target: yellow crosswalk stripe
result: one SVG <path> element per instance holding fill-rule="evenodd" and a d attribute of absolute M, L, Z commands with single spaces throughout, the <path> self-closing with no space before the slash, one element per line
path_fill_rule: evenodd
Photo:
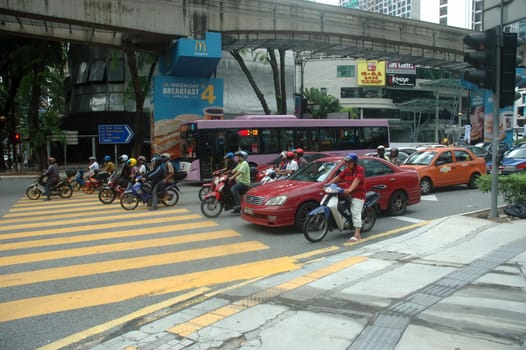
<path fill-rule="evenodd" d="M 268 249 L 268 246 L 256 241 L 247 241 L 247 242 L 227 244 L 197 249 L 193 249 L 189 250 L 122 259 L 117 259 L 101 262 L 73 265 L 61 267 L 36 270 L 25 272 L 0 275 L 0 287 L 10 287 L 19 285 L 72 278 L 113 272 L 133 270 L 134 269 L 165 265 L 223 256 L 239 254 L 261 250 Z"/>
<path fill-rule="evenodd" d="M 58 221 L 54 220 L 54 217 L 47 218 L 54 221 L 52 222 L 46 222 L 47 225 L 52 226 L 62 226 L 67 225 L 88 223 L 90 224 L 95 222 L 112 221 L 123 219 L 122 213 L 121 215 L 100 216 L 92 215 L 88 217 L 71 219 L 69 220 L 62 220 Z M 43 222 L 35 222 L 33 223 L 23 223 L 8 225 L 0 225 L 0 232 L 5 231 L 10 231 L 20 229 L 42 228 Z M 132 214 L 134 219 L 147 217 L 150 218 L 163 215 L 166 215 L 166 212 L 161 212 L 153 213 L 149 212 L 137 212 Z M 185 209 L 175 209 L 169 212 L 174 215 L 189 212 Z"/>
<path fill-rule="evenodd" d="M 174 276 L 108 286 L 36 297 L 17 300 L 0 303 L 0 322 L 5 322 L 30 317 L 83 308 L 109 304 L 147 296 L 160 295 L 224 283 L 246 280 L 294 270 L 302 266 L 289 257 L 277 258 L 248 263 Z"/>
<path fill-rule="evenodd" d="M 71 217 L 72 215 L 79 216 L 97 215 L 100 213 L 108 214 L 106 213 L 123 213 L 123 209 L 119 206 L 103 206 L 93 207 L 65 208 L 61 209 L 59 213 L 54 210 L 50 219 L 58 219 Z M 38 220 L 43 218 L 41 216 L 50 215 L 50 211 L 35 210 L 25 212 L 21 212 L 10 214 L 5 214 L 3 217 L 2 222 L 18 222 L 22 219 L 27 220 Z"/>
<path fill-rule="evenodd" d="M 0 235 L 1 240 L 17 238 L 21 238 L 41 236 L 56 235 L 66 233 L 71 233 L 93 231 L 105 229 L 122 228 L 128 227 L 128 230 L 132 231 L 139 227 L 149 225 L 167 223 L 186 220 L 197 219 L 202 219 L 202 216 L 194 214 L 189 214 L 191 215 L 172 216 L 157 218 L 151 218 L 140 220 L 127 220 L 123 222 L 114 222 L 110 223 L 89 225 L 69 227 L 45 229 L 34 231 L 30 231 L 14 233 L 8 233 Z M 3 243 L 0 247 L 0 251 L 3 247 Z"/>
<path fill-rule="evenodd" d="M 0 257 L 0 266 L 4 266 L 67 258 L 122 251 L 181 244 L 225 238 L 238 237 L 240 234 L 232 230 L 221 230 L 211 232 L 190 234 L 165 238 L 140 240 L 136 241 L 84 247 L 24 254 Z M 74 242 L 84 242 L 100 240 L 102 237 L 107 238 L 123 237 L 124 232 L 95 235 L 76 236 L 68 238 L 59 238 L 42 241 L 52 241 L 52 242 L 28 241 L 13 244 L 11 250 L 25 248 L 32 246 L 40 246 L 61 245 Z M 170 227 L 162 227 L 162 232 L 176 232 L 181 229 L 180 225 L 174 225 Z M 201 223 L 198 228 L 214 227 L 214 223 Z M 155 234 L 160 232 L 148 232 L 144 230 L 139 233 L 133 232 L 136 235 Z M 130 234 L 130 238 L 134 236 Z"/>

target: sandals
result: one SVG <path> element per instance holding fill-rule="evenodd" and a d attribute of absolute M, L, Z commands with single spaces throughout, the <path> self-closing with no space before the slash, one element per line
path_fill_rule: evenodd
<path fill-rule="evenodd" d="M 357 238 L 353 236 L 354 237 L 349 238 L 347 241 L 347 243 L 353 243 L 358 242 L 361 240 Z"/>

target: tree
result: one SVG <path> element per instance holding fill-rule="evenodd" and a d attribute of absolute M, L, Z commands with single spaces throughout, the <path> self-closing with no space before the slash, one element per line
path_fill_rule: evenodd
<path fill-rule="evenodd" d="M 131 90 L 133 91 L 136 109 L 132 124 L 132 127 L 135 133 L 132 145 L 132 154 L 137 155 L 143 154 L 143 144 L 145 136 L 145 125 L 149 125 L 149 120 L 144 114 L 144 101 L 151 91 L 152 79 L 157 61 L 157 57 L 154 54 L 142 52 L 137 52 L 133 49 L 127 47 L 124 51 L 126 55 L 131 77 Z M 147 65 L 148 67 L 148 72 L 146 76 L 139 75 Z"/>
<path fill-rule="evenodd" d="M 320 91 L 319 89 L 314 88 L 310 88 L 303 91 L 303 96 L 307 99 L 308 103 L 307 109 L 313 118 L 320 119 L 327 118 L 328 113 L 337 112 L 341 110 L 341 106 L 338 99 L 333 96 Z"/>
<path fill-rule="evenodd" d="M 10 134 L 14 133 L 17 127 L 23 128 L 22 134 L 29 138 L 28 142 L 32 156 L 37 162 L 39 169 L 43 168 L 46 163 L 46 142 L 49 136 L 58 129 L 59 114 L 63 114 L 63 89 L 65 57 L 65 46 L 58 42 L 40 40 L 13 38 L 7 37 L 2 40 L 2 46 L 5 50 L 0 57 L 0 74 L 2 78 L 2 105 L 1 110 L 3 115 L 8 116 L 7 120 L 10 130 Z"/>
<path fill-rule="evenodd" d="M 246 65 L 241 55 L 240 50 L 231 50 L 230 53 L 238 63 L 241 69 L 245 74 L 258 99 L 260 102 L 265 113 L 265 114 L 270 115 L 271 113 L 263 93 L 261 91 L 257 85 L 253 76 Z"/>

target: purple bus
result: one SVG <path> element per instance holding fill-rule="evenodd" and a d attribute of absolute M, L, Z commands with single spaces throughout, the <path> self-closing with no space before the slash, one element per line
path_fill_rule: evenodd
<path fill-rule="evenodd" d="M 388 123 L 387 119 L 298 119 L 292 115 L 243 115 L 233 119 L 223 120 L 199 120 L 184 122 L 180 127 L 180 132 L 182 156 L 180 160 L 181 170 L 186 171 L 188 175 L 186 179 L 190 181 L 206 181 L 211 179 L 213 170 L 224 167 L 224 154 L 243 150 L 249 153 L 248 162 L 252 168 L 267 163 L 278 156 L 281 151 L 301 148 L 306 152 L 321 152 L 333 155 L 342 155 L 350 151 L 362 154 L 376 150 L 377 145 L 389 146 L 390 141 Z"/>

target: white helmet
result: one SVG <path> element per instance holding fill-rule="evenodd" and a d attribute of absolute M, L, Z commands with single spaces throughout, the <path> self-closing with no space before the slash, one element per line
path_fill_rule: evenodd
<path fill-rule="evenodd" d="M 129 155 L 123 154 L 122 155 L 118 157 L 119 161 L 124 162 L 128 161 L 129 157 L 127 156 Z"/>

